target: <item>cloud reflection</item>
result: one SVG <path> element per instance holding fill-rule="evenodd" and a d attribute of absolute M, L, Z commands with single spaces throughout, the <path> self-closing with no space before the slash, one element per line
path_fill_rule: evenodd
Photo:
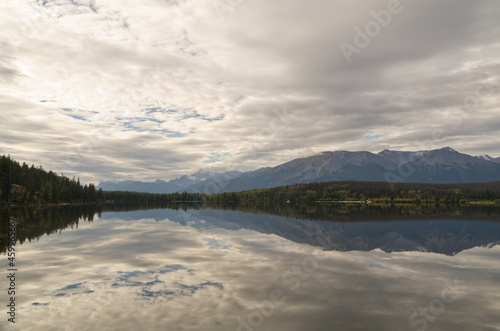
<path fill-rule="evenodd" d="M 19 294 L 20 310 L 19 327 L 26 330 L 236 330 L 242 321 L 248 322 L 249 314 L 256 311 L 279 290 L 283 295 L 283 301 L 260 323 L 258 330 L 415 330 L 409 323 L 409 315 L 420 307 L 425 307 L 442 292 L 445 282 L 457 279 L 468 287 L 431 324 L 429 329 L 486 330 L 497 322 L 500 270 L 498 263 L 500 248 L 474 248 L 452 256 L 421 252 L 394 252 L 389 254 L 381 250 L 338 252 L 293 242 L 273 234 L 265 234 L 245 229 L 232 230 L 214 227 L 201 230 L 172 221 L 183 216 L 181 211 L 164 210 L 164 217 L 152 217 L 160 211 L 131 212 L 127 220 L 118 213 L 105 213 L 92 223 L 82 223 L 77 230 L 66 231 L 19 245 L 23 291 Z M 188 221 L 202 221 L 203 215 L 192 214 Z"/>

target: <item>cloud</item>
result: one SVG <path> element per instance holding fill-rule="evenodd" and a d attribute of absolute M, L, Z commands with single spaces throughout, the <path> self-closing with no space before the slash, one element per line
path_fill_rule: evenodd
<path fill-rule="evenodd" d="M 283 162 L 310 151 L 345 150 L 420 149 L 424 146 L 441 147 L 448 144 L 462 152 L 498 156 L 498 122 L 499 67 L 498 18 L 500 10 L 495 1 L 401 1 L 401 11 L 347 63 L 339 45 L 343 43 L 355 44 L 357 26 L 362 30 L 375 19 L 373 13 L 388 9 L 388 1 L 377 0 L 354 5 L 349 1 L 275 1 L 249 0 L 231 3 L 223 12 L 214 5 L 223 0 L 185 1 L 148 0 L 139 5 L 133 1 L 40 1 L 30 0 L 20 4 L 10 1 L 2 3 L 0 74 L 0 95 L 2 110 L 0 153 L 10 153 L 14 158 L 52 168 L 56 165 L 65 172 L 81 175 L 83 182 L 134 178 L 140 180 L 167 179 L 202 168 L 215 155 L 225 155 L 216 165 L 229 169 L 247 170 Z M 84 161 L 77 165 L 66 160 L 76 157 Z M 437 140 L 434 134 L 438 129 L 443 132 Z"/>
<path fill-rule="evenodd" d="M 449 293 L 454 302 L 447 302 L 445 310 L 428 325 L 440 329 L 472 330 L 485 328 L 497 322 L 499 265 L 498 260 L 499 247 L 477 247 L 460 252 L 452 258 L 444 255 L 418 251 L 385 253 L 379 249 L 368 251 L 324 251 L 303 243 L 299 244 L 275 235 L 240 229 L 233 221 L 253 220 L 245 223 L 278 223 L 291 220 L 275 216 L 228 211 L 178 211 L 168 209 L 116 213 L 105 212 L 91 223 L 79 221 L 78 228 L 64 230 L 57 235 L 45 236 L 18 246 L 23 255 L 22 286 L 30 291 L 20 291 L 18 309 L 23 312 L 20 322 L 23 330 L 117 330 L 117 319 L 122 329 L 172 330 L 177 329 L 200 330 L 236 330 L 239 318 L 246 320 L 264 300 L 269 300 L 273 290 L 281 290 L 285 299 L 260 325 L 263 330 L 290 329 L 324 330 L 326 325 L 349 330 L 366 329 L 366 325 L 384 325 L 388 323 L 395 329 L 408 329 L 409 317 L 414 310 L 427 307 L 442 296 L 442 291 L 457 278 L 461 289 L 458 293 Z M 320 232 L 324 222 L 306 221 L 313 230 L 311 240 Z M 200 223 L 205 221 L 214 227 L 195 229 L 194 221 Z M 467 318 L 456 318 L 466 312 Z"/>

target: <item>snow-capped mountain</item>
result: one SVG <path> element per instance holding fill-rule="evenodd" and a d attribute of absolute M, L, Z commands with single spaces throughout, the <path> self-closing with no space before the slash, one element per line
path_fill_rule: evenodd
<path fill-rule="evenodd" d="M 355 152 L 344 151 L 324 152 L 313 156 L 295 159 L 274 167 L 268 167 L 248 172 L 231 171 L 218 173 L 207 170 L 202 170 L 190 175 L 185 175 L 168 182 L 158 180 L 153 183 L 130 181 L 126 181 L 118 183 L 103 182 L 98 186 L 106 190 L 120 190 L 156 193 L 189 192 L 215 193 L 239 191 L 274 187 L 302 183 L 332 181 L 373 181 L 431 183 L 459 183 L 500 181 L 500 158 L 494 158 L 487 156 L 472 156 L 458 152 L 452 148 L 446 147 L 440 149 L 417 152 L 384 150 L 376 154 L 367 151 Z"/>
<path fill-rule="evenodd" d="M 264 168 L 254 171 L 244 173 L 237 177 L 219 183 L 220 192 L 229 192 L 265 188 L 302 183 L 332 181 L 378 181 L 401 182 L 436 183 L 458 183 L 500 181 L 500 164 L 499 159 L 488 159 L 460 153 L 451 148 L 447 147 L 441 149 L 414 152 L 385 150 L 377 154 L 369 152 L 350 152 L 346 151 L 324 152 L 318 155 L 293 160 L 272 168 Z M 202 181 L 189 188 L 188 191 L 204 191 L 199 189 L 210 182 Z"/>
<path fill-rule="evenodd" d="M 231 174 L 231 178 L 241 173 L 239 172 L 230 172 L 218 173 L 208 170 L 202 169 L 190 175 L 185 175 L 167 182 L 159 179 L 154 182 L 131 181 L 111 182 L 101 182 L 97 188 L 101 188 L 106 191 L 129 191 L 155 193 L 171 193 L 184 191 L 189 187 L 194 185 L 199 182 L 205 181 L 218 176 L 225 176 L 225 174 Z"/>

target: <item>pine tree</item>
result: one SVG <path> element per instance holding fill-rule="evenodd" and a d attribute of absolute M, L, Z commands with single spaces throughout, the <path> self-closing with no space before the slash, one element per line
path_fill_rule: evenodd
<path fill-rule="evenodd" d="M 12 184 L 11 160 L 11 159 L 10 160 L 10 154 L 8 157 L 2 156 L 2 163 L 1 161 L 3 177 L 2 184 L 2 200 L 6 202 L 10 200 Z"/>

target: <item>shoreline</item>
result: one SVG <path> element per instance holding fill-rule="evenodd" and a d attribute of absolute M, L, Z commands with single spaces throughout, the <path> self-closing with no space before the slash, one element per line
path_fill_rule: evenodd
<path fill-rule="evenodd" d="M 103 203 L 99 202 L 74 202 L 70 203 L 66 202 L 61 202 L 63 203 L 32 203 L 26 204 L 12 203 L 6 204 L 4 203 L 0 204 L 0 209 L 17 208 L 48 208 L 52 207 L 69 206 L 79 206 L 96 205 L 100 205 Z"/>
<path fill-rule="evenodd" d="M 262 200 L 251 200 L 241 201 L 237 203 L 233 201 L 221 201 L 199 200 L 183 200 L 172 201 L 172 203 L 198 203 L 215 204 L 226 203 L 238 205 L 239 204 L 260 203 L 264 202 L 272 204 L 309 203 L 347 204 L 386 205 L 388 206 L 393 205 L 452 205 L 467 206 L 471 205 L 478 206 L 496 206 L 500 207 L 500 203 L 498 201 L 490 200 L 482 200 L 462 202 L 456 203 L 457 202 L 429 201 L 392 201 L 373 199 L 368 201 L 358 200 L 349 200 L 335 201 L 327 200 L 305 201 L 296 200 L 280 201 L 271 202 Z M 113 202 L 79 202 L 43 203 L 36 203 L 24 204 L 14 203 L 6 204 L 4 203 L 0 204 L 0 209 L 21 208 L 49 208 L 65 206 L 92 206 L 108 204 L 115 204 L 119 205 L 125 203 L 125 202 L 115 201 Z M 128 204 L 133 205 L 140 205 L 140 202 L 126 202 Z"/>

